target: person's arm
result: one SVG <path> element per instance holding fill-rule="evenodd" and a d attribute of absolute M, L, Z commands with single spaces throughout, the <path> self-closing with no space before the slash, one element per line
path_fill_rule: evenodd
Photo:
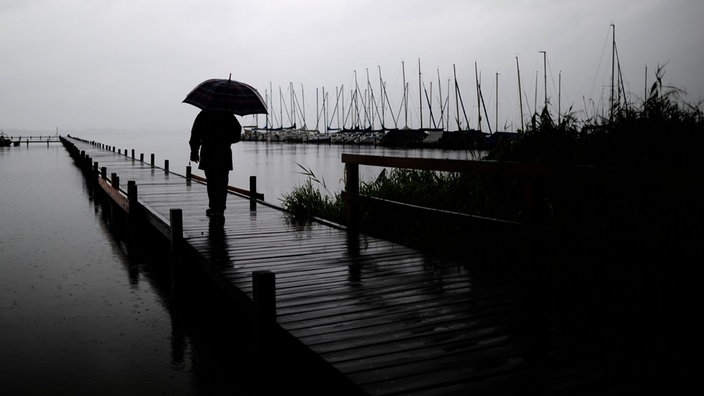
<path fill-rule="evenodd" d="M 194 122 L 191 132 L 191 136 L 189 141 L 190 151 L 190 160 L 195 162 L 199 162 L 199 149 L 201 145 L 202 139 L 202 122 L 201 113 L 199 113 Z"/>

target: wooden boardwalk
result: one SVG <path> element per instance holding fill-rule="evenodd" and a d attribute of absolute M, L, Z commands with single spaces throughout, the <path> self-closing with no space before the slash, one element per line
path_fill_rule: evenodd
<path fill-rule="evenodd" d="M 109 174 L 116 173 L 123 184 L 132 179 L 138 185 L 138 201 L 150 215 L 168 222 L 171 208 L 182 209 L 184 244 L 199 256 L 217 283 L 252 298 L 252 272 L 265 270 L 276 274 L 276 322 L 280 328 L 326 362 L 365 393 L 372 395 L 412 394 L 422 395 L 531 393 L 552 394 L 588 389 L 599 389 L 604 379 L 578 363 L 564 361 L 549 367 L 544 364 L 544 334 L 540 336 L 543 324 L 521 309 L 526 306 L 504 289 L 481 284 L 475 280 L 467 262 L 437 259 L 397 244 L 363 235 L 352 241 L 343 229 L 318 222 L 302 225 L 291 224 L 281 210 L 259 202 L 255 211 L 250 211 L 250 200 L 232 193 L 228 198 L 224 227 L 212 228 L 205 214 L 207 195 L 205 186 L 182 176 L 80 140 L 69 140 Z M 556 356 L 574 353 L 574 349 L 554 344 L 549 352 Z"/>

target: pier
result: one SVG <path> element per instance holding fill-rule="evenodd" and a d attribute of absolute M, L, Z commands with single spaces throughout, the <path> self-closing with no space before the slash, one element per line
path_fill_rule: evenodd
<path fill-rule="evenodd" d="M 320 371 L 314 389 L 327 387 L 328 394 L 392 395 L 397 394 L 559 394 L 581 392 L 585 394 L 637 390 L 644 373 L 657 372 L 660 376 L 673 360 L 669 350 L 645 333 L 614 331 L 613 323 L 590 323 L 590 328 L 555 329 L 535 302 L 543 297 L 530 294 L 517 295 L 473 274 L 470 263 L 475 258 L 455 259 L 440 258 L 385 240 L 348 232 L 338 225 L 317 221 L 305 224 L 293 224 L 281 209 L 265 201 L 256 191 L 256 180 L 252 179 L 248 190 L 232 187 L 224 224 L 213 226 L 205 215 L 207 199 L 205 181 L 186 170 L 183 175 L 172 171 L 167 160 L 158 165 L 153 154 L 145 160 L 144 155 L 70 137 L 62 141 L 90 182 L 110 197 L 111 213 L 126 220 L 129 238 L 135 238 L 141 228 L 150 227 L 169 241 L 173 266 L 193 266 L 202 271 L 221 292 L 246 313 L 253 324 L 263 360 L 279 360 L 283 345 L 315 362 Z M 614 377 L 619 368 L 630 370 Z M 645 353 L 637 347 L 648 343 Z"/>
<path fill-rule="evenodd" d="M 60 135 L 56 134 L 57 135 L 41 135 L 19 136 L 6 136 L 11 141 L 13 146 L 19 146 L 22 144 L 29 146 L 31 144 L 37 144 L 39 143 L 48 145 L 51 143 L 61 143 Z"/>

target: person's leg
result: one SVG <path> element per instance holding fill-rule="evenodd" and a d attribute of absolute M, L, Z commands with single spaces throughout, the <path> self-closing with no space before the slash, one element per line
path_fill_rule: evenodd
<path fill-rule="evenodd" d="M 224 212 L 226 208 L 226 201 L 228 193 L 229 175 L 229 170 L 224 168 L 219 174 L 219 179 L 217 189 L 218 187 L 217 196 L 217 204 L 220 214 Z"/>
<path fill-rule="evenodd" d="M 223 213 L 226 208 L 227 187 L 229 180 L 229 170 L 225 169 L 226 170 L 209 170 L 205 171 L 207 182 L 207 188 L 209 200 L 209 208 L 211 212 L 218 213 Z"/>

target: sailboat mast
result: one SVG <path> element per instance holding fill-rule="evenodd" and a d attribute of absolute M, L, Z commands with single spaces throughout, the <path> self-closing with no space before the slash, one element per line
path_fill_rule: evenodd
<path fill-rule="evenodd" d="M 359 126 L 359 115 L 358 94 L 358 86 L 357 73 L 354 69 L 355 89 L 353 94 L 354 108 L 355 109 L 353 123 L 353 128 L 358 128 Z"/>
<path fill-rule="evenodd" d="M 516 56 L 517 73 L 518 83 L 519 108 L 520 112 L 521 127 L 521 131 L 525 132 L 523 116 L 523 110 L 521 82 L 520 74 L 520 70 L 518 56 Z"/>
<path fill-rule="evenodd" d="M 560 124 L 561 118 L 561 71 L 559 72 L 558 81 L 558 124 Z"/>
<path fill-rule="evenodd" d="M 449 108 L 450 104 L 449 100 L 451 88 L 450 90 L 450 78 L 448 78 L 447 81 L 447 92 L 446 109 L 446 118 L 447 118 L 446 122 L 446 126 L 449 131 L 449 129 L 451 124 L 450 121 L 450 113 Z"/>
<path fill-rule="evenodd" d="M 548 102 L 547 99 L 547 83 L 546 62 L 546 51 L 538 51 L 543 54 L 544 72 L 544 108 L 547 109 Z"/>
<path fill-rule="evenodd" d="M 445 127 L 444 122 L 444 114 L 445 110 L 443 104 L 443 102 L 440 76 L 439 71 L 439 69 L 436 69 L 438 80 L 438 92 L 440 104 L 440 108 L 441 112 L 440 115 L 441 126 L 444 130 Z"/>
<path fill-rule="evenodd" d="M 403 60 L 402 62 L 402 66 L 403 88 L 403 100 L 405 116 L 405 127 L 408 128 L 408 113 L 407 104 L 408 100 L 407 95 L 407 87 L 405 75 L 405 64 Z"/>
<path fill-rule="evenodd" d="M 458 131 L 462 130 L 461 129 L 460 121 L 459 106 L 459 99 L 458 94 L 459 96 L 458 89 L 456 75 L 456 67 L 453 63 L 453 74 L 455 86 L 456 107 L 456 119 Z"/>
<path fill-rule="evenodd" d="M 535 81 L 534 98 L 534 114 L 536 114 L 538 113 L 537 108 L 537 95 L 538 77 L 538 71 L 536 71 Z"/>
<path fill-rule="evenodd" d="M 481 120 L 482 120 L 481 115 L 481 99 L 480 88 L 479 77 L 478 73 L 477 62 L 475 62 L 475 82 L 477 94 L 478 117 L 478 131 L 482 131 Z"/>
<path fill-rule="evenodd" d="M 303 129 L 307 129 L 306 116 L 305 97 L 304 88 L 302 83 L 301 85 L 302 107 L 301 111 L 302 115 L 301 114 L 303 125 Z"/>
<path fill-rule="evenodd" d="M 380 92 L 381 106 L 381 129 L 383 130 L 385 127 L 385 107 L 384 96 L 385 98 L 384 86 L 381 71 L 380 65 L 378 65 L 379 77 Z"/>
<path fill-rule="evenodd" d="M 613 116 L 614 104 L 614 88 L 615 66 L 615 25 L 611 23 L 612 33 L 612 55 L 611 76 L 610 99 L 610 120 Z"/>
<path fill-rule="evenodd" d="M 418 78 L 419 84 L 418 82 L 419 90 L 419 100 L 420 120 L 420 129 L 424 128 L 423 127 L 423 104 L 422 85 L 421 70 L 420 57 L 418 60 Z"/>
<path fill-rule="evenodd" d="M 283 106 L 284 108 L 283 101 L 283 96 L 281 86 L 279 86 L 279 95 L 280 101 L 279 99 L 280 105 L 280 115 L 281 125 L 283 128 Z"/>
<path fill-rule="evenodd" d="M 495 115 L 495 128 L 498 128 L 498 121 L 499 103 L 498 99 L 499 91 L 499 87 L 498 89 L 499 81 L 499 74 L 497 71 L 496 76 L 496 86 Z"/>
<path fill-rule="evenodd" d="M 647 65 L 645 65 L 644 84 L 644 95 L 643 99 L 644 101 L 647 100 L 648 94 L 647 95 L 648 77 L 648 69 Z"/>

